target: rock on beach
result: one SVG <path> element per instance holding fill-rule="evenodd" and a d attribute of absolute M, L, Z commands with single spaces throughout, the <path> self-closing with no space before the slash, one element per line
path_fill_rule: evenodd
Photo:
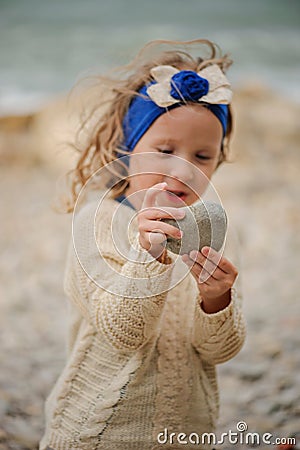
<path fill-rule="evenodd" d="M 200 200 L 190 206 L 187 206 L 182 208 L 185 212 L 184 218 L 177 221 L 173 219 L 163 219 L 165 222 L 175 226 L 183 232 L 183 236 L 182 239 L 175 239 L 171 237 L 167 237 L 166 247 L 174 253 L 182 255 L 188 253 L 197 247 L 200 251 L 205 246 L 209 246 L 219 251 L 223 245 L 226 234 L 227 226 L 227 218 L 226 213 L 222 206 L 214 202 Z"/>

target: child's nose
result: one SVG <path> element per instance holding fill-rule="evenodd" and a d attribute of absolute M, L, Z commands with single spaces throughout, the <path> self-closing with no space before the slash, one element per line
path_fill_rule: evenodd
<path fill-rule="evenodd" d="M 185 160 L 180 160 L 176 161 L 172 161 L 172 166 L 170 171 L 170 175 L 175 178 L 179 179 L 179 180 L 184 182 L 191 181 L 193 177 L 193 168 L 192 164 Z"/>

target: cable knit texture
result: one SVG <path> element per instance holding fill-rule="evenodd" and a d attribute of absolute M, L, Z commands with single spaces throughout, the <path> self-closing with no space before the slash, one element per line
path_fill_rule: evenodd
<path fill-rule="evenodd" d="M 185 265 L 171 254 L 172 264 L 162 264 L 155 260 L 138 244 L 137 224 L 133 221 L 127 253 L 118 251 L 112 236 L 112 222 L 116 227 L 117 235 L 126 234 L 129 208 L 107 198 L 103 203 L 101 213 L 95 222 L 90 220 L 95 211 L 95 204 L 90 202 L 83 206 L 77 218 L 77 233 L 76 252 L 71 240 L 66 265 L 64 287 L 70 306 L 70 321 L 67 362 L 45 404 L 46 429 L 40 444 L 40 450 L 50 447 L 55 450 L 152 450 L 163 447 L 157 440 L 157 435 L 167 429 L 169 433 L 208 433 L 214 431 L 218 412 L 218 394 L 215 365 L 230 359 L 239 351 L 244 340 L 245 329 L 241 308 L 241 299 L 236 287 L 232 289 L 232 300 L 228 307 L 216 314 L 206 314 L 201 308 L 201 300 L 196 283 L 191 275 L 183 276 Z M 174 443 L 162 445 L 166 449 L 174 449 L 183 447 Z M 196 448 L 187 443 L 184 448 Z M 206 449 L 211 447 L 205 445 L 196 447 Z"/>

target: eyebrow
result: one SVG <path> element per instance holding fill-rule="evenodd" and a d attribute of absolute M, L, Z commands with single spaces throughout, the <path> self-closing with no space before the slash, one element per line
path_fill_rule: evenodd
<path fill-rule="evenodd" d="M 179 142 L 179 141 L 173 138 L 164 138 L 163 137 L 155 139 L 154 144 L 156 145 L 160 144 L 165 145 L 171 145 L 178 144 Z M 198 152 L 209 151 L 215 151 L 215 150 L 214 146 L 209 145 L 205 145 L 204 148 L 196 150 L 197 154 Z"/>
<path fill-rule="evenodd" d="M 179 141 L 175 139 L 171 138 L 167 138 L 161 137 L 162 138 L 158 138 L 153 141 L 156 143 L 173 144 L 178 144 Z"/>

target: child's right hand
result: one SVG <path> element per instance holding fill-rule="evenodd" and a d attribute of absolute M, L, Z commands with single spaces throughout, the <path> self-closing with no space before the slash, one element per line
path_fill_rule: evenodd
<path fill-rule="evenodd" d="M 167 183 L 163 182 L 153 186 L 146 191 L 142 207 L 138 214 L 139 241 L 141 246 L 145 249 L 155 258 L 159 261 L 166 250 L 163 243 L 167 238 L 169 236 L 179 239 L 182 237 L 180 230 L 174 226 L 161 221 L 161 219 L 181 219 L 185 216 L 185 212 L 181 208 L 167 207 L 161 207 L 155 206 L 156 198 L 159 193 L 167 188 Z"/>

